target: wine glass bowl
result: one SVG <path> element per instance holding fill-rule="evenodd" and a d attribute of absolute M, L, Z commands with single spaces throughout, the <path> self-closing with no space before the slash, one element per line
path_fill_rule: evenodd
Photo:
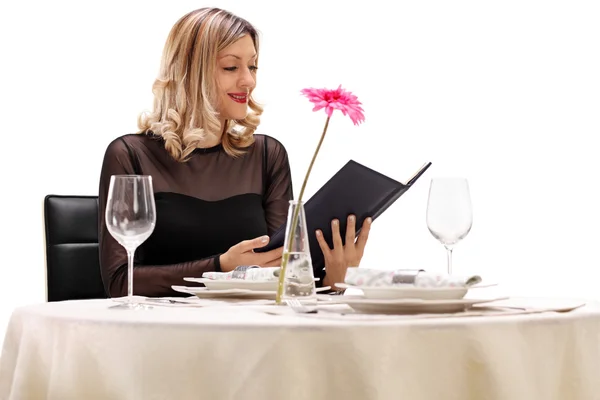
<path fill-rule="evenodd" d="M 467 179 L 463 178 L 432 178 L 430 185 L 427 207 L 426 220 L 427 226 L 431 234 L 444 245 L 447 251 L 448 265 L 448 274 L 452 274 L 452 252 L 455 245 L 466 237 L 471 230 L 473 221 L 472 208 L 469 185 Z"/>
<path fill-rule="evenodd" d="M 121 204 L 116 204 L 113 210 L 107 211 L 110 213 L 107 217 L 107 226 L 109 232 L 115 239 L 120 244 L 126 249 L 135 249 L 151 235 L 154 226 L 148 223 L 147 219 L 139 214 L 140 212 L 129 208 L 122 201 Z M 108 218 L 111 218 L 109 223 Z"/>
<path fill-rule="evenodd" d="M 105 216 L 106 225 L 109 232 L 119 244 L 124 247 L 127 253 L 128 291 L 126 302 L 111 308 L 128 309 L 148 308 L 143 305 L 134 301 L 133 292 L 133 279 L 134 255 L 136 250 L 153 232 L 156 221 L 156 210 L 151 176 L 143 175 L 112 175 L 110 181 Z"/>

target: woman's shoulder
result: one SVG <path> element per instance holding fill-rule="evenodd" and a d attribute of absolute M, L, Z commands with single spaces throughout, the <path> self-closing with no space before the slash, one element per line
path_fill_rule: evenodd
<path fill-rule="evenodd" d="M 106 152 L 109 153 L 118 153 L 135 151 L 140 149 L 155 148 L 162 145 L 162 138 L 154 135 L 143 133 L 128 133 L 115 138 L 108 144 Z"/>
<path fill-rule="evenodd" d="M 265 149 L 270 152 L 274 152 L 277 153 L 281 152 L 286 153 L 286 149 L 283 143 L 279 140 L 272 136 L 265 134 L 254 134 L 256 144 L 260 144 L 261 148 Z"/>
<path fill-rule="evenodd" d="M 271 136 L 263 134 L 255 134 L 256 139 L 255 142 L 257 144 L 264 154 L 263 158 L 268 171 L 274 171 L 289 168 L 289 162 L 287 150 L 281 141 Z"/>

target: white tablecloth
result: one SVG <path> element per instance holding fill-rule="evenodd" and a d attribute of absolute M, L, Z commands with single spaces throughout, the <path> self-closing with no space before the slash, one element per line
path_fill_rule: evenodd
<path fill-rule="evenodd" d="M 526 400 L 600 400 L 600 306 L 594 303 L 566 314 L 552 313 L 495 317 L 396 319 L 391 317 L 368 321 L 300 315 L 271 315 L 264 312 L 265 307 L 213 306 L 198 308 L 157 307 L 146 311 L 109 310 L 110 299 L 38 304 L 15 309 L 9 324 L 0 361 L 0 399 L 4 400 L 185 399 L 223 400 L 228 399 L 338 399 L 483 400 L 487 399 Z"/>

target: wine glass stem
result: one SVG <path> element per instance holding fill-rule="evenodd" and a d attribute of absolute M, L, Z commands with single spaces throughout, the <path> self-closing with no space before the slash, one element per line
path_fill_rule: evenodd
<path fill-rule="evenodd" d="M 128 269 L 128 294 L 127 301 L 130 303 L 134 302 L 133 301 L 133 277 L 134 255 L 134 249 L 127 249 Z"/>
<path fill-rule="evenodd" d="M 452 247 L 446 247 L 447 253 L 447 269 L 448 275 L 451 275 L 452 273 L 452 251 L 453 251 Z"/>

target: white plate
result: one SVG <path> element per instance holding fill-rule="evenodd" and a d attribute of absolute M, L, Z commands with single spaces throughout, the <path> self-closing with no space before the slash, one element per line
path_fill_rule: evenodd
<path fill-rule="evenodd" d="M 195 295 L 200 298 L 250 298 L 271 299 L 275 299 L 277 291 L 275 290 L 268 290 L 264 291 L 260 290 L 238 289 L 237 288 L 220 290 L 210 289 L 207 287 L 190 287 L 173 285 L 172 289 L 176 291 L 188 294 Z M 316 293 L 328 290 L 331 287 L 327 286 L 326 287 L 316 288 Z"/>
<path fill-rule="evenodd" d="M 439 300 L 460 299 L 465 296 L 469 289 L 464 287 L 444 288 L 438 288 L 418 287 L 411 285 L 407 285 L 384 287 L 380 287 L 354 286 L 336 282 L 336 286 L 343 289 L 358 289 L 362 291 L 365 298 L 378 299 L 411 299 L 434 300 Z"/>
<path fill-rule="evenodd" d="M 203 283 L 207 289 L 218 290 L 241 289 L 259 291 L 277 291 L 278 280 L 270 281 L 254 281 L 239 279 L 218 280 L 205 278 L 195 278 L 187 277 L 183 280 L 192 282 Z"/>
<path fill-rule="evenodd" d="M 205 278 L 184 277 L 184 280 L 192 282 L 203 283 L 208 288 L 214 290 L 242 289 L 260 291 L 276 291 L 278 286 L 278 280 L 264 281 L 256 281 L 240 279 L 220 279 L 222 280 Z M 315 281 L 319 280 L 315 277 Z"/>
<path fill-rule="evenodd" d="M 474 305 L 507 299 L 509 297 L 504 297 L 488 299 L 466 299 L 444 300 L 428 300 L 406 299 L 382 300 L 384 299 L 368 299 L 361 296 L 339 296 L 339 299 L 335 299 L 335 303 L 340 303 L 347 304 L 357 312 L 384 314 L 404 314 L 427 313 L 451 313 L 460 312 L 470 308 Z"/>

